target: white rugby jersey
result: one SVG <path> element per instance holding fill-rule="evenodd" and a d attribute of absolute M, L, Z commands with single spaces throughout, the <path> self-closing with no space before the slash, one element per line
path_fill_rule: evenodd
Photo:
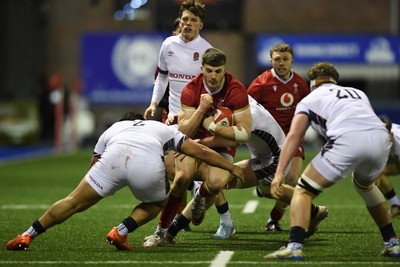
<path fill-rule="evenodd" d="M 189 81 L 197 75 L 201 70 L 201 57 L 204 51 L 212 46 L 204 39 L 200 36 L 190 42 L 186 43 L 183 42 L 180 34 L 179 35 L 168 37 L 163 43 L 160 50 L 158 64 L 159 72 L 153 90 L 152 101 L 159 103 L 164 94 L 169 81 L 169 115 L 177 115 L 180 110 L 180 97 L 183 89 Z M 163 75 L 168 75 L 168 80 L 162 78 Z"/>
<path fill-rule="evenodd" d="M 391 156 L 393 156 L 399 163 L 400 161 L 400 125 L 398 124 L 392 123 L 392 128 L 391 130 L 393 134 L 393 143 L 391 149 Z"/>
<path fill-rule="evenodd" d="M 344 133 L 351 131 L 356 131 L 376 129 L 386 129 L 384 124 L 375 114 L 365 93 L 360 90 L 353 88 L 339 86 L 331 83 L 327 83 L 320 86 L 299 102 L 296 108 L 295 114 L 303 113 L 308 115 L 311 122 L 311 126 L 320 134 L 325 138 L 330 139 L 335 139 Z"/>
<path fill-rule="evenodd" d="M 251 138 L 253 138 L 253 134 L 250 139 L 248 143 L 246 143 L 253 157 L 263 156 L 268 155 L 277 154 L 274 152 L 281 148 L 285 139 L 285 134 L 280 126 L 271 114 L 260 104 L 256 101 L 250 96 L 248 96 L 252 118 L 252 126 L 251 128 L 252 134 L 261 133 L 258 137 L 263 139 L 268 147 L 262 146 L 256 142 L 254 146 Z"/>
<path fill-rule="evenodd" d="M 94 150 L 94 153 L 100 155 L 110 146 L 114 144 L 123 144 L 132 149 L 136 149 L 149 154 L 154 154 L 160 156 L 164 156 L 165 152 L 171 150 L 180 151 L 180 146 L 186 138 L 186 136 L 176 129 L 178 127 L 168 126 L 160 122 L 151 120 L 145 121 L 140 120 L 128 121 L 124 121 L 116 122 L 105 131 L 99 138 Z"/>

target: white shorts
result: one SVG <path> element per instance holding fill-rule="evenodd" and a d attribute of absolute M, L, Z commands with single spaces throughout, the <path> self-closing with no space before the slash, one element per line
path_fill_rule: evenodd
<path fill-rule="evenodd" d="M 349 132 L 344 134 L 335 140 L 328 141 L 321 149 L 320 153 L 312 159 L 312 163 L 319 173 L 331 182 L 335 183 L 344 178 L 353 171 L 362 179 L 367 181 L 371 181 L 381 173 L 386 164 L 390 149 L 390 144 L 389 135 L 386 131 L 380 130 L 370 130 L 368 131 L 359 131 Z"/>
<path fill-rule="evenodd" d="M 161 157 L 150 154 L 146 154 L 142 151 L 134 150 L 130 147 L 126 145 L 113 145 L 104 152 L 98 162 L 95 163 L 85 176 L 87 181 L 101 196 L 105 197 L 114 193 L 125 186 L 128 186 L 133 194 L 139 201 L 147 203 L 151 202 L 162 201 L 168 197 L 170 190 L 168 179 L 167 180 L 164 161 Z"/>

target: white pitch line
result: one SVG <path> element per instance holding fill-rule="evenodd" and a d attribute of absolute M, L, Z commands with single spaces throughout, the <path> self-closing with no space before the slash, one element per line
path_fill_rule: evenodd
<path fill-rule="evenodd" d="M 218 255 L 214 258 L 209 266 L 210 267 L 225 267 L 226 265 L 230 260 L 234 253 L 233 251 L 220 251 Z"/>
<path fill-rule="evenodd" d="M 126 260 L 124 261 L 0 261 L 0 266 L 5 265 L 5 266 L 38 265 L 54 266 L 65 265 L 75 266 L 90 265 L 107 265 L 105 266 L 115 265 L 119 266 L 124 265 L 138 265 L 142 266 L 147 264 L 168 266 L 177 265 L 182 265 L 186 266 L 191 265 L 203 265 L 211 262 L 209 261 L 138 261 Z M 314 261 L 291 261 L 290 265 L 297 266 L 321 266 L 325 265 L 338 266 L 349 266 L 353 265 L 358 266 L 397 266 L 399 265 L 398 261 L 388 262 L 383 262 L 377 261 L 373 262 L 357 261 Z M 259 266 L 269 266 L 273 265 L 278 266 L 289 266 L 288 261 L 277 260 L 279 261 L 256 260 L 254 261 L 230 261 L 228 265 L 241 266 L 252 266 L 250 265 Z M 225 265 L 213 265 L 220 267 Z"/>
<path fill-rule="evenodd" d="M 259 201 L 257 200 L 251 200 L 247 202 L 242 212 L 242 213 L 247 214 L 254 213 L 259 203 Z"/>

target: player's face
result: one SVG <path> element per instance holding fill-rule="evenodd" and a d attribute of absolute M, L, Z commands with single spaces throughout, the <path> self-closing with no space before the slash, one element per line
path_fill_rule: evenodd
<path fill-rule="evenodd" d="M 204 64 L 201 68 L 203 76 L 204 82 L 208 88 L 212 91 L 215 91 L 219 89 L 223 84 L 226 71 L 226 67 L 224 65 L 216 67 L 211 66 L 206 64 Z"/>
<path fill-rule="evenodd" d="M 182 12 L 181 20 L 181 24 L 180 22 L 182 40 L 186 43 L 191 41 L 198 37 L 203 26 L 203 24 L 200 19 L 200 18 L 196 16 L 191 12 L 186 10 Z"/>
<path fill-rule="evenodd" d="M 281 79 L 286 80 L 290 77 L 292 64 L 293 64 L 293 60 L 292 55 L 288 52 L 273 52 L 271 60 L 272 67 L 273 67 L 276 73 Z"/>

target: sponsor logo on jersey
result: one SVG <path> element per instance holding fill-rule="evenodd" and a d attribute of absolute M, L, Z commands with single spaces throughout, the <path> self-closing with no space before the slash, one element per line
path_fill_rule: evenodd
<path fill-rule="evenodd" d="M 198 61 L 200 57 L 200 56 L 198 52 L 195 52 L 193 55 L 193 61 Z"/>
<path fill-rule="evenodd" d="M 169 72 L 169 76 L 170 78 L 179 79 L 191 80 L 192 79 L 196 76 L 195 75 L 191 75 L 178 73 L 173 73 Z"/>
<path fill-rule="evenodd" d="M 295 82 L 293 86 L 294 88 L 294 93 L 297 94 L 298 93 L 298 89 L 299 85 L 296 83 Z"/>
<path fill-rule="evenodd" d="M 294 100 L 294 96 L 290 93 L 286 93 L 282 94 L 282 95 L 280 99 L 280 102 L 283 107 L 289 107 L 293 104 Z"/>
<path fill-rule="evenodd" d="M 90 175 L 89 176 L 90 179 L 95 185 L 96 186 L 100 189 L 103 190 L 103 186 L 98 182 Z"/>
<path fill-rule="evenodd" d="M 218 104 L 217 102 L 217 107 L 223 107 L 224 105 L 224 99 L 222 98 L 218 98 L 217 100 Z"/>

